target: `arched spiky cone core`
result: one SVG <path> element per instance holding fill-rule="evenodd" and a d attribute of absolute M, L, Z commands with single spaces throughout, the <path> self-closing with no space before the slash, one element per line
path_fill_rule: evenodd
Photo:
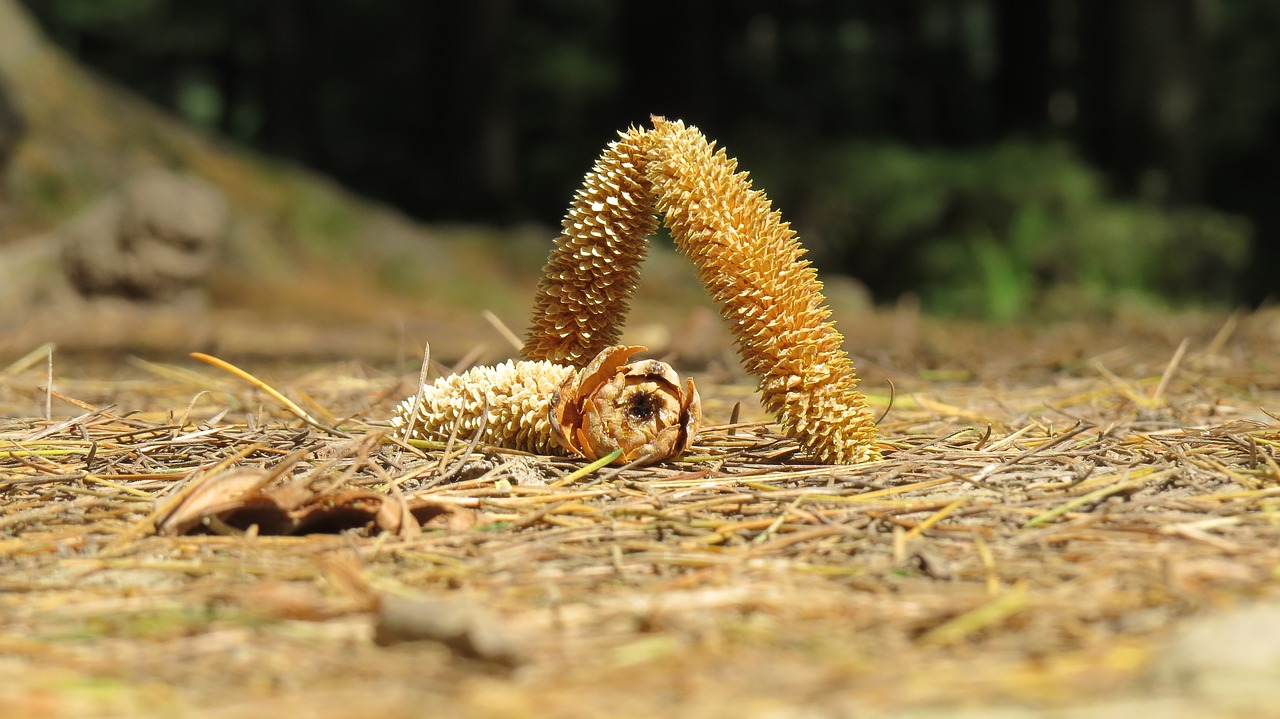
<path fill-rule="evenodd" d="M 535 299 L 533 317 L 523 350 L 524 358 L 583 367 L 605 348 L 618 343 L 629 300 L 638 282 L 639 267 L 646 254 L 647 239 L 658 228 L 653 199 L 641 166 L 646 157 L 644 130 L 632 128 L 607 148 L 586 176 L 565 217 L 562 232 L 544 270 Z"/>
<path fill-rule="evenodd" d="M 654 117 L 655 128 L 650 133 L 647 175 L 677 247 L 694 263 L 702 283 L 714 299 L 734 335 L 747 370 L 759 379 L 763 406 L 775 415 L 783 430 L 815 458 L 825 463 L 844 464 L 879 460 L 874 421 L 860 392 L 853 362 L 842 349 L 843 338 L 831 321 L 815 270 L 801 256 L 805 253 L 794 233 L 762 192 L 753 190 L 746 172 L 736 172 L 736 161 L 716 150 L 696 128 Z"/>
<path fill-rule="evenodd" d="M 656 212 L 662 212 L 679 249 L 696 265 L 701 282 L 718 304 L 734 335 L 747 370 L 759 379 L 763 405 L 807 452 L 824 463 L 847 464 L 879 459 L 875 429 L 850 358 L 842 349 L 843 339 L 832 323 L 817 277 L 796 237 L 762 192 L 752 190 L 747 174 L 736 172 L 736 161 L 715 149 L 697 129 L 655 117 L 653 131 L 629 130 L 602 155 L 574 199 L 538 289 L 532 325 L 523 351 L 526 358 L 583 366 L 604 348 L 617 342 L 649 236 L 656 228 Z"/>

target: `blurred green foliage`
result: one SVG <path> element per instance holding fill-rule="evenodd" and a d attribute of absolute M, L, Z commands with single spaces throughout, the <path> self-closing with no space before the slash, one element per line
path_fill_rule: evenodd
<path fill-rule="evenodd" d="M 914 293 L 934 312 L 995 318 L 1111 311 L 1122 302 L 1253 304 L 1277 295 L 1270 268 L 1280 261 L 1280 213 L 1273 176 L 1280 159 L 1280 4 L 1271 0 L 919 0 L 770 2 L 766 0 L 580 0 L 443 2 L 406 0 L 25 0 L 55 40 L 79 59 L 204 129 L 335 176 L 342 184 L 432 222 L 554 223 L 594 155 L 616 130 L 659 113 L 693 122 L 737 156 L 812 246 L 821 271 L 853 274 L 883 303 Z M 342 218 L 313 218 L 319 243 L 344 228 Z"/>
<path fill-rule="evenodd" d="M 893 296 L 916 289 L 931 312 L 1007 320 L 1026 315 L 1105 315 L 1129 301 L 1185 306 L 1230 298 L 1250 256 L 1251 225 L 1242 218 L 1203 208 L 1165 208 L 1150 202 L 1117 200 L 1106 192 L 1105 179 L 1064 145 L 1007 142 L 973 150 L 922 152 L 896 144 L 858 143 L 837 146 L 810 163 L 797 163 L 817 190 L 809 194 L 800 229 L 826 263 L 864 277 L 878 296 Z"/>

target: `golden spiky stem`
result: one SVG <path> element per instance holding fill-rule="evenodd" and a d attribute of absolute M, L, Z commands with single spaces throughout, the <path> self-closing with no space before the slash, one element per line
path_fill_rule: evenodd
<path fill-rule="evenodd" d="M 400 403 L 392 422 L 398 433 L 413 438 L 445 440 L 456 430 L 457 436 L 469 441 L 485 422 L 480 441 L 485 444 L 541 454 L 565 455 L 569 453 L 556 438 L 551 423 L 550 409 L 556 390 L 577 370 L 549 362 L 507 362 L 491 367 L 475 367 L 462 373 L 441 377 L 420 389 L 416 399 L 412 396 Z"/>
<path fill-rule="evenodd" d="M 617 343 L 649 235 L 656 229 L 655 212 L 663 212 L 678 248 L 695 264 L 701 280 L 734 333 L 746 369 L 759 379 L 762 402 L 787 433 L 820 462 L 840 464 L 879 460 L 875 429 L 850 358 L 842 349 L 843 338 L 833 325 L 817 277 L 796 237 L 763 193 L 752 189 L 746 172 L 737 173 L 736 161 L 715 149 L 696 128 L 654 117 L 653 131 L 629 130 L 602 155 L 574 199 L 538 289 L 533 320 L 524 349 L 525 358 L 583 366 L 604 347 Z"/>
<path fill-rule="evenodd" d="M 563 221 L 563 230 L 544 270 L 536 295 L 532 320 L 523 351 L 524 358 L 582 367 L 606 347 L 617 344 L 630 297 L 638 283 L 639 267 L 646 254 L 647 239 L 658 228 L 653 198 L 640 165 L 646 158 L 645 131 L 633 127 L 609 146 L 586 176 Z"/>
<path fill-rule="evenodd" d="M 840 464 L 879 460 L 874 421 L 860 392 L 852 361 L 842 348 L 843 338 L 831 321 L 818 279 L 795 235 L 763 193 L 752 189 L 747 173 L 737 171 L 737 162 L 715 147 L 695 128 L 657 118 L 650 134 L 647 174 L 676 245 L 695 265 L 703 285 L 714 298 L 737 341 L 739 351 L 747 370 L 760 379 L 763 406 L 775 415 L 784 431 L 821 462 Z"/>

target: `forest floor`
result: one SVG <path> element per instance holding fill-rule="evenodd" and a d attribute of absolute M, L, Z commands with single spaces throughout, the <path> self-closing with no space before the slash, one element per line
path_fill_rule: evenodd
<path fill-rule="evenodd" d="M 713 717 L 994 716 L 1264 716 L 1280 704 L 1280 419 L 1280 314 L 1266 312 L 1027 327 L 947 323 L 886 314 L 846 329 L 882 429 L 885 460 L 852 468 L 809 464 L 762 419 L 749 381 L 721 359 L 693 372 L 705 397 L 707 428 L 684 460 L 646 469 L 576 472 L 584 463 L 466 446 L 421 451 L 386 441 L 385 419 L 417 382 L 417 368 L 364 363 L 250 362 L 243 366 L 319 418 L 323 428 L 303 424 L 260 388 L 186 357 L 106 360 L 55 354 L 51 370 L 39 352 L 0 368 L 0 686 L 0 715 L 10 717 L 111 716 L 167 717 L 652 716 Z M 230 490 L 199 496 L 224 519 L 182 522 L 175 510 L 212 479 L 272 486 L 251 502 Z M 312 533 L 278 537 L 303 518 Z"/>

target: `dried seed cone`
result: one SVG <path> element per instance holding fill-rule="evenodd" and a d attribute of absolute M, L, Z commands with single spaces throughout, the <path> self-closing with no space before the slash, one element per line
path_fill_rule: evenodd
<path fill-rule="evenodd" d="M 680 455 L 686 450 L 697 434 L 701 421 L 701 399 L 691 378 L 682 386 L 679 376 L 669 364 L 655 360 L 627 361 L 645 348 L 637 346 L 612 346 L 599 353 L 586 367 L 567 378 L 551 403 L 552 426 L 562 444 L 585 458 L 594 460 L 621 449 L 615 464 L 649 464 Z"/>
<path fill-rule="evenodd" d="M 575 196 L 563 222 L 563 230 L 550 257 L 537 290 L 532 321 L 523 350 L 523 357 L 582 367 L 606 347 L 617 344 L 630 297 L 638 282 L 639 267 L 645 256 L 648 237 L 658 228 L 653 198 L 640 165 L 645 159 L 645 131 L 632 128 L 605 149 Z"/>
<path fill-rule="evenodd" d="M 488 415 L 481 441 L 485 444 L 541 454 L 565 455 L 569 453 L 556 438 L 551 425 L 550 410 L 552 399 L 561 385 L 576 372 L 575 368 L 547 362 L 510 361 L 491 367 L 476 367 L 459 374 L 442 377 L 421 388 L 415 411 L 413 396 L 400 403 L 391 424 L 403 435 L 414 438 L 445 440 L 457 427 L 457 436 L 469 441 L 479 428 L 487 406 Z"/>
<path fill-rule="evenodd" d="M 594 460 L 621 449 L 616 464 L 660 462 L 683 453 L 696 435 L 701 421 L 700 401 L 692 379 L 682 386 L 679 376 L 668 364 L 655 360 L 626 361 L 644 347 L 610 346 L 598 353 L 584 369 L 542 361 L 509 361 L 493 367 L 476 367 L 462 373 L 443 377 L 420 389 L 417 401 L 411 396 L 400 404 L 391 423 L 400 435 L 413 438 L 444 440 L 454 432 L 466 441 L 474 437 L 487 414 L 480 440 L 484 444 L 542 454 L 574 454 Z"/>
<path fill-rule="evenodd" d="M 777 417 L 783 430 L 819 461 L 834 465 L 879 460 L 874 421 L 860 392 L 853 362 L 842 349 L 843 338 L 831 321 L 815 270 L 802 257 L 804 252 L 794 233 L 762 192 L 752 190 L 747 172 L 736 173 L 736 161 L 712 146 L 696 128 L 654 117 L 655 128 L 649 134 L 649 158 L 645 171 L 678 248 L 695 264 L 702 283 L 716 301 L 735 336 L 747 370 L 760 379 L 763 406 Z"/>

